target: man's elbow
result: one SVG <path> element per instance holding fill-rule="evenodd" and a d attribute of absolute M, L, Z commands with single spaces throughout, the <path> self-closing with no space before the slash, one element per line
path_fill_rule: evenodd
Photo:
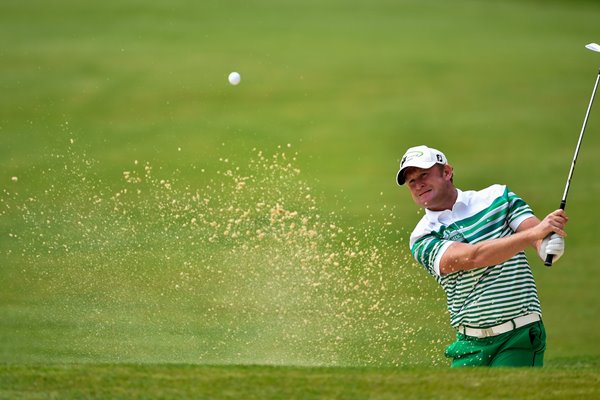
<path fill-rule="evenodd" d="M 467 245 L 470 249 L 464 250 L 459 254 L 450 254 L 444 255 L 440 263 L 440 274 L 443 276 L 455 272 L 474 269 L 484 266 L 484 261 L 480 256 L 475 246 Z"/>

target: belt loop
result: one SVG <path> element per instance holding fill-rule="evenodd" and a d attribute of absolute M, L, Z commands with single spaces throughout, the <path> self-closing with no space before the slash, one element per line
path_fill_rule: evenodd
<path fill-rule="evenodd" d="M 513 328 L 513 330 L 517 329 L 517 328 L 516 324 L 515 319 L 511 319 L 513 320 L 510 320 L 512 324 Z"/>

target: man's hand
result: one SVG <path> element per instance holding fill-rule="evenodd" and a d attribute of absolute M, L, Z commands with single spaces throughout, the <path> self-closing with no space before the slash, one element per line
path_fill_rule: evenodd
<path fill-rule="evenodd" d="M 549 214 L 538 224 L 532 228 L 534 236 L 540 241 L 546 238 L 552 234 L 556 234 L 561 237 L 568 236 L 564 230 L 565 225 L 568 221 L 568 218 L 565 213 L 563 209 L 558 209 Z"/>
<path fill-rule="evenodd" d="M 555 263 L 564 253 L 565 244 L 564 239 L 560 236 L 555 233 L 550 235 L 543 239 L 539 247 L 538 252 L 539 255 L 542 260 L 546 260 L 548 254 L 553 255 L 553 263 Z"/>
<path fill-rule="evenodd" d="M 568 220 L 568 218 L 563 209 L 558 209 L 546 216 L 538 225 L 533 228 L 537 231 L 538 239 L 535 244 L 535 246 L 541 259 L 545 261 L 548 254 L 553 255 L 553 262 L 557 261 L 563 254 L 565 246 L 564 239 L 566 235 L 564 228 Z"/>

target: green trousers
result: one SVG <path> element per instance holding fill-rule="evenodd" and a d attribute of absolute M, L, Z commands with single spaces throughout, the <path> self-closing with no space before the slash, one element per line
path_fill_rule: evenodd
<path fill-rule="evenodd" d="M 457 341 L 446 348 L 445 356 L 452 359 L 451 367 L 476 366 L 505 367 L 522 367 L 529 366 L 542 367 L 546 340 L 546 333 L 542 320 L 519 328 L 493 337 L 481 338 L 466 336 L 461 333 L 457 333 Z"/>

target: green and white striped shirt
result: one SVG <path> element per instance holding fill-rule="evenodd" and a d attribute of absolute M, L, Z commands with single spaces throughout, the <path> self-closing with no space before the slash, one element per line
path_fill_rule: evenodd
<path fill-rule="evenodd" d="M 516 317 L 530 313 L 537 313 L 541 315 L 541 308 L 532 272 L 524 252 L 520 252 L 505 262 L 497 265 L 466 271 L 459 271 L 441 277 L 439 264 L 444 252 L 453 242 L 476 243 L 487 240 L 508 236 L 515 232 L 520 223 L 533 216 L 532 210 L 524 201 L 502 185 L 494 185 L 480 191 L 458 191 L 458 197 L 453 209 L 438 212 L 428 210 L 412 232 L 410 239 L 410 249 L 416 260 L 425 267 L 443 288 L 446 294 L 451 325 L 455 327 L 462 325 L 484 328 L 500 324 Z"/>

